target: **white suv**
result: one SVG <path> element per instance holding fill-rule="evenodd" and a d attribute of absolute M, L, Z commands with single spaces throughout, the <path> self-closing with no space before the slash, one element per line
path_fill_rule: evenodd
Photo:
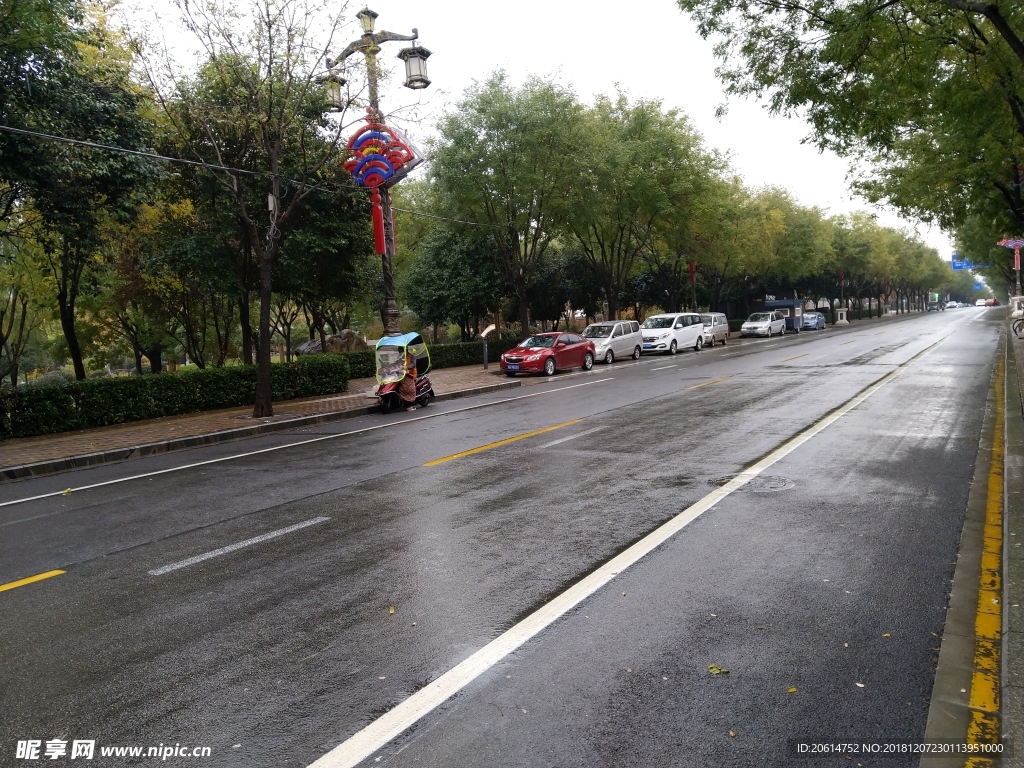
<path fill-rule="evenodd" d="M 690 347 L 699 351 L 703 346 L 703 323 L 698 313 L 674 313 L 649 316 L 641 326 L 643 341 L 642 353 L 658 353 L 663 352 L 673 355 L 680 349 Z"/>

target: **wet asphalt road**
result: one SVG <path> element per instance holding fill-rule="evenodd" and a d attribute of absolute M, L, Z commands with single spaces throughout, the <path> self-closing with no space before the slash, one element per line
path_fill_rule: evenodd
<path fill-rule="evenodd" d="M 599 565 L 891 371 L 924 352 L 885 387 L 697 520 L 369 759 L 367 766 L 714 766 L 851 765 L 841 758 L 797 760 L 787 753 L 787 738 L 915 739 L 923 735 L 944 611 L 994 363 L 1000 315 L 967 309 L 640 361 L 385 418 L 379 415 L 0 487 L 0 503 L 217 459 L 229 460 L 0 507 L 0 584 L 60 567 L 66 574 L 0 594 L 0 765 L 32 765 L 13 756 L 17 739 L 95 739 L 98 745 L 209 745 L 210 759 L 168 759 L 172 765 L 306 766 L 477 650 Z M 305 522 L 304 528 L 157 576 L 149 571 Z M 555 425 L 560 428 L 427 468 L 426 462 Z M 92 765 L 129 765 L 131 759 L 97 757 Z M 729 669 L 729 675 L 709 675 L 711 663 Z"/>

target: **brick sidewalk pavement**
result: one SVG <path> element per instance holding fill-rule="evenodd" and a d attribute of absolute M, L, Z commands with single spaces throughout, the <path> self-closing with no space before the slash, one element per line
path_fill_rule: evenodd
<path fill-rule="evenodd" d="M 0 481 L 52 473 L 65 470 L 253 436 L 318 422 L 336 420 L 366 413 L 377 403 L 371 395 L 377 383 L 372 379 L 352 379 L 346 393 L 278 402 L 274 403 L 275 416 L 269 418 L 252 419 L 252 406 L 140 421 L 94 429 L 0 442 Z M 441 400 L 521 385 L 518 381 L 505 380 L 494 363 L 487 372 L 480 365 L 434 370 L 430 375 L 435 392 Z"/>

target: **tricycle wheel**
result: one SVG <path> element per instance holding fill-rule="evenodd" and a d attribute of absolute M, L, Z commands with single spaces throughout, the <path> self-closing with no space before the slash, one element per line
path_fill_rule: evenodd
<path fill-rule="evenodd" d="M 384 395 L 381 399 L 381 412 L 384 414 L 388 414 L 394 409 L 395 405 L 391 395 Z"/>

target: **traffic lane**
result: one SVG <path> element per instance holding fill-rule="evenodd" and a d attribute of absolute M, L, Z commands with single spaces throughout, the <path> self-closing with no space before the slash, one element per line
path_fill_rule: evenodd
<path fill-rule="evenodd" d="M 431 419 L 407 420 L 393 430 L 374 430 L 328 442 L 297 446 L 273 453 L 242 456 L 231 461 L 50 498 L 0 509 L 0 522 L 5 534 L 0 541 L 0 583 L 9 581 L 259 512 L 302 498 L 330 492 L 478 446 L 579 419 L 590 422 L 628 402 L 644 404 L 635 417 L 675 420 L 698 393 L 723 392 L 721 384 L 740 381 L 743 363 L 727 362 L 689 378 L 686 369 L 677 375 L 619 381 L 594 377 L 541 397 L 516 399 L 487 410 L 487 418 L 481 418 L 479 409 Z M 792 384 L 780 379 L 777 393 L 741 385 L 734 395 L 710 396 L 711 408 L 699 404 L 709 398 L 697 399 L 691 418 L 738 418 L 737 425 L 745 423 L 742 411 L 763 405 L 766 397 L 785 392 Z M 798 425 L 828 410 L 872 381 L 876 371 L 862 376 L 845 374 L 833 384 L 817 410 L 804 403 L 790 416 Z M 305 483 L 310 464 L 329 476 L 316 483 Z M 705 376 L 734 377 L 717 383 Z"/>
<path fill-rule="evenodd" d="M 127 462 L 96 466 L 43 477 L 2 483 L 0 501 L 6 501 L 109 481 L 123 476 L 162 471 L 205 461 L 213 461 L 252 451 L 279 448 L 310 437 L 327 435 L 400 423 L 410 419 L 401 413 L 386 417 L 376 414 L 263 435 L 239 441 L 198 447 L 185 451 L 155 455 Z M 811 339 L 799 335 L 776 339 L 746 339 L 739 350 L 723 354 L 723 350 L 711 350 L 669 358 L 665 356 L 647 356 L 639 362 L 619 363 L 610 367 L 598 366 L 590 373 L 560 373 L 555 378 L 519 377 L 520 382 L 531 385 L 542 384 L 549 388 L 557 388 L 578 383 L 576 377 L 617 374 L 621 380 L 623 371 L 631 370 L 630 375 L 643 375 L 644 371 L 663 365 L 693 368 L 720 363 L 724 357 L 740 354 L 747 356 L 768 351 L 778 346 L 795 345 L 823 340 L 819 337 Z M 523 395 L 500 392 L 472 397 L 472 403 L 500 403 Z M 429 413 L 459 412 L 468 407 L 464 399 L 433 405 Z M 300 478 L 303 483 L 315 482 L 324 475 L 313 465 L 302 465 L 293 469 L 300 470 L 305 466 L 310 473 Z M 867 336 L 872 327 L 842 330 L 844 336 L 852 333 Z"/>
<path fill-rule="evenodd" d="M 147 742 L 184 731 L 195 742 L 246 746 L 224 758 L 227 764 L 252 765 L 286 747 L 312 757 L 326 739 L 343 737 L 482 645 L 523 614 L 704 493 L 709 479 L 736 469 L 774 446 L 773 417 L 788 425 L 806 405 L 773 397 L 772 384 L 757 376 L 719 403 L 696 390 L 693 412 L 721 416 L 719 437 L 708 443 L 705 423 L 666 399 L 643 412 L 616 411 L 607 431 L 545 449 L 526 441 L 433 468 L 420 468 L 288 505 L 221 526 L 185 534 L 83 564 L 58 579 L 8 593 L 11 620 L 2 627 L 7 662 L 1 687 L 22 715 L 10 724 L 11 732 L 35 733 L 57 722 L 68 732 L 89 732 L 116 743 Z M 155 578 L 147 571 L 260 533 L 321 516 L 331 520 L 270 542 Z M 740 398 L 781 408 L 759 418 L 726 405 Z M 593 480 L 602 466 L 621 466 L 625 456 L 630 467 L 598 487 Z M 115 701 L 103 714 L 68 702 Z M 708 445 L 710 455 L 730 458 L 710 465 L 698 445 Z"/>
<path fill-rule="evenodd" d="M 781 492 L 736 492 L 565 618 L 364 763 L 401 766 L 789 765 L 797 759 L 786 748 L 790 737 L 824 741 L 917 740 L 923 736 L 949 588 L 980 435 L 993 351 L 964 342 L 941 347 L 769 470 Z M 806 765 L 850 765 L 843 755 L 820 760 L 798 759 Z M 884 764 L 915 766 L 915 756 Z M 729 670 L 729 674 L 711 675 L 710 664 Z"/>
<path fill-rule="evenodd" d="M 243 515 L 415 466 L 430 458 L 552 424 L 553 416 L 565 421 L 591 416 L 618 407 L 683 392 L 698 384 L 760 366 L 760 360 L 710 362 L 701 366 L 681 365 L 668 371 L 679 376 L 652 375 L 641 365 L 622 377 L 592 374 L 525 395 L 484 399 L 487 409 L 465 406 L 414 417 L 407 414 L 384 424 L 361 421 L 320 427 L 332 439 L 293 446 L 286 436 L 274 435 L 272 445 L 247 445 L 241 456 L 220 445 L 201 455 L 179 458 L 187 462 L 183 470 L 0 508 L 0 525 L 7 530 L 0 542 L 0 581 L 12 580 Z M 116 480 L 118 471 L 144 475 L 173 460 L 169 457 L 156 457 L 143 466 L 102 467 L 77 473 L 85 484 Z M 18 485 L 22 493 L 45 493 L 54 478 Z M 199 460 L 231 459 L 206 466 L 194 466 Z M 288 446 L 270 453 L 257 453 L 273 446 Z"/>

